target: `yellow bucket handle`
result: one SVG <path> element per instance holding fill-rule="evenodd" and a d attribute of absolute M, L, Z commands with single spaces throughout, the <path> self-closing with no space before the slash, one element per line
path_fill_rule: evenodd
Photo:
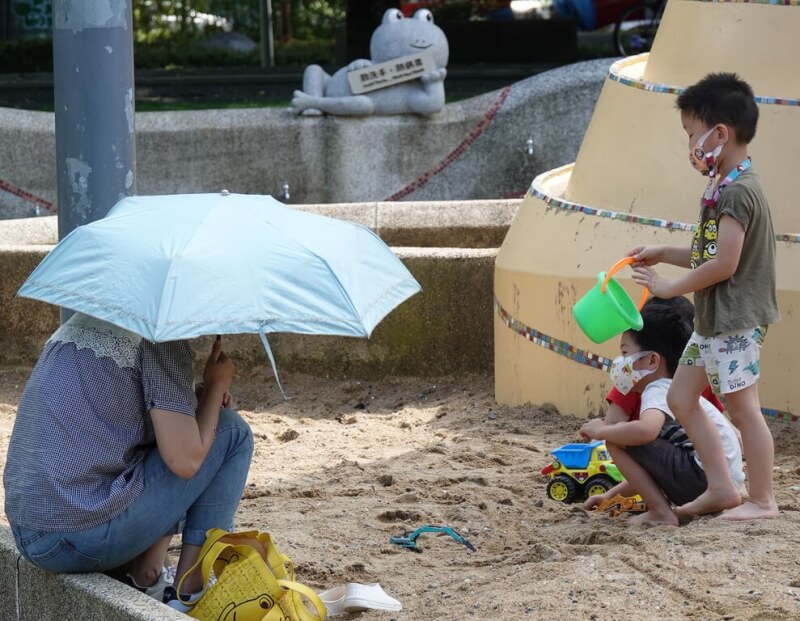
<path fill-rule="evenodd" d="M 602 283 L 601 288 L 602 293 L 606 293 L 607 284 L 613 275 L 627 265 L 634 263 L 636 260 L 632 257 L 625 257 L 612 266 L 607 273 Z M 648 298 L 649 292 L 645 287 L 642 296 L 637 308 L 639 310 L 641 310 Z"/>

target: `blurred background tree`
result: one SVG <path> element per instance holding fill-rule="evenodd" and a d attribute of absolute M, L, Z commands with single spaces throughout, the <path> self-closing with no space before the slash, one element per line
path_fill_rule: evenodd
<path fill-rule="evenodd" d="M 207 43 L 217 33 L 232 32 L 260 47 L 260 22 L 261 0 L 132 0 L 136 67 L 140 69 L 248 65 L 259 65 L 260 56 L 257 48 L 245 52 Z M 276 65 L 335 64 L 336 32 L 344 25 L 346 0 L 272 0 Z M 52 49 L 50 41 L 50 30 L 52 22 L 52 0 L 0 0 L 0 72 L 31 72 L 52 70 Z"/>

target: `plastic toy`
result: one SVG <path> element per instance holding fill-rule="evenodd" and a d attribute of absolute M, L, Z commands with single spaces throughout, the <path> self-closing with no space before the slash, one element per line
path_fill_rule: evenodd
<path fill-rule="evenodd" d="M 599 272 L 597 283 L 573 306 L 573 314 L 580 328 L 594 343 L 601 343 L 630 329 L 639 330 L 643 327 L 643 320 L 639 311 L 646 301 L 649 294 L 648 289 L 644 290 L 638 305 L 634 303 L 626 291 L 612 276 L 625 266 L 634 262 L 633 257 L 626 257 L 616 263 L 606 272 Z"/>
<path fill-rule="evenodd" d="M 647 511 L 646 503 L 638 495 L 633 497 L 627 497 L 617 494 L 612 498 L 601 501 L 597 506 L 596 511 L 606 513 L 612 517 L 615 517 L 623 513 L 629 512 L 634 513 L 639 513 Z"/>
<path fill-rule="evenodd" d="M 541 475 L 548 475 L 550 479 L 547 488 L 547 495 L 554 500 L 567 503 L 585 499 L 589 496 L 604 493 L 625 479 L 614 463 L 604 443 L 597 440 L 589 443 L 567 444 L 551 451 L 556 460 L 541 470 Z"/>
<path fill-rule="evenodd" d="M 455 541 L 464 545 L 471 551 L 475 552 L 477 550 L 472 543 L 450 526 L 438 526 L 424 525 L 412 531 L 407 531 L 401 536 L 391 536 L 389 542 L 398 545 L 415 552 L 422 552 L 422 549 L 417 546 L 416 539 L 422 534 L 427 532 L 434 533 L 441 533 L 446 534 L 453 538 Z"/>

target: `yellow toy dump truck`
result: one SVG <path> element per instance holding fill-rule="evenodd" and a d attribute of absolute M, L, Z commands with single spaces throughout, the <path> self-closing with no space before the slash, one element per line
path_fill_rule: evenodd
<path fill-rule="evenodd" d="M 556 460 L 541 470 L 541 474 L 550 477 L 547 489 L 547 495 L 554 500 L 567 503 L 583 500 L 592 495 L 605 493 L 624 479 L 611 457 L 604 443 L 598 440 L 588 443 L 566 444 L 551 451 Z"/>

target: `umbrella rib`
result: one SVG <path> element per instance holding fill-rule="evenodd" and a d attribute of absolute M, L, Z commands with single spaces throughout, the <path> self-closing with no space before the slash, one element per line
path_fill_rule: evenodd
<path fill-rule="evenodd" d="M 390 297 L 392 293 L 400 289 L 404 284 L 416 284 L 418 290 L 413 293 L 417 293 L 422 288 L 413 276 L 410 278 L 405 278 L 397 282 L 392 286 L 385 289 L 383 293 L 377 297 L 366 307 L 362 316 L 368 315 L 372 308 L 373 308 L 385 299 Z M 376 324 L 382 320 L 394 307 L 388 310 L 383 316 L 379 318 Z M 412 296 L 408 295 L 405 299 Z"/>
<path fill-rule="evenodd" d="M 194 225 L 194 230 L 191 236 L 187 236 L 180 248 L 167 257 L 169 260 L 169 265 L 164 280 L 158 302 L 158 311 L 155 324 L 154 324 L 156 332 L 160 326 L 159 319 L 161 315 L 161 310 L 167 287 L 174 269 L 175 259 L 181 255 L 192 242 L 197 231 L 209 218 L 219 204 L 219 198 L 215 203 L 213 207 L 209 207 L 200 219 Z M 176 322 L 164 322 L 164 325 L 169 325 Z"/>
<path fill-rule="evenodd" d="M 358 313 L 349 294 L 342 284 L 338 276 L 326 259 L 300 241 L 295 240 L 297 244 L 306 250 L 311 255 L 318 259 L 323 264 L 324 264 L 330 274 L 331 274 L 354 316 L 361 322 L 363 316 Z"/>

